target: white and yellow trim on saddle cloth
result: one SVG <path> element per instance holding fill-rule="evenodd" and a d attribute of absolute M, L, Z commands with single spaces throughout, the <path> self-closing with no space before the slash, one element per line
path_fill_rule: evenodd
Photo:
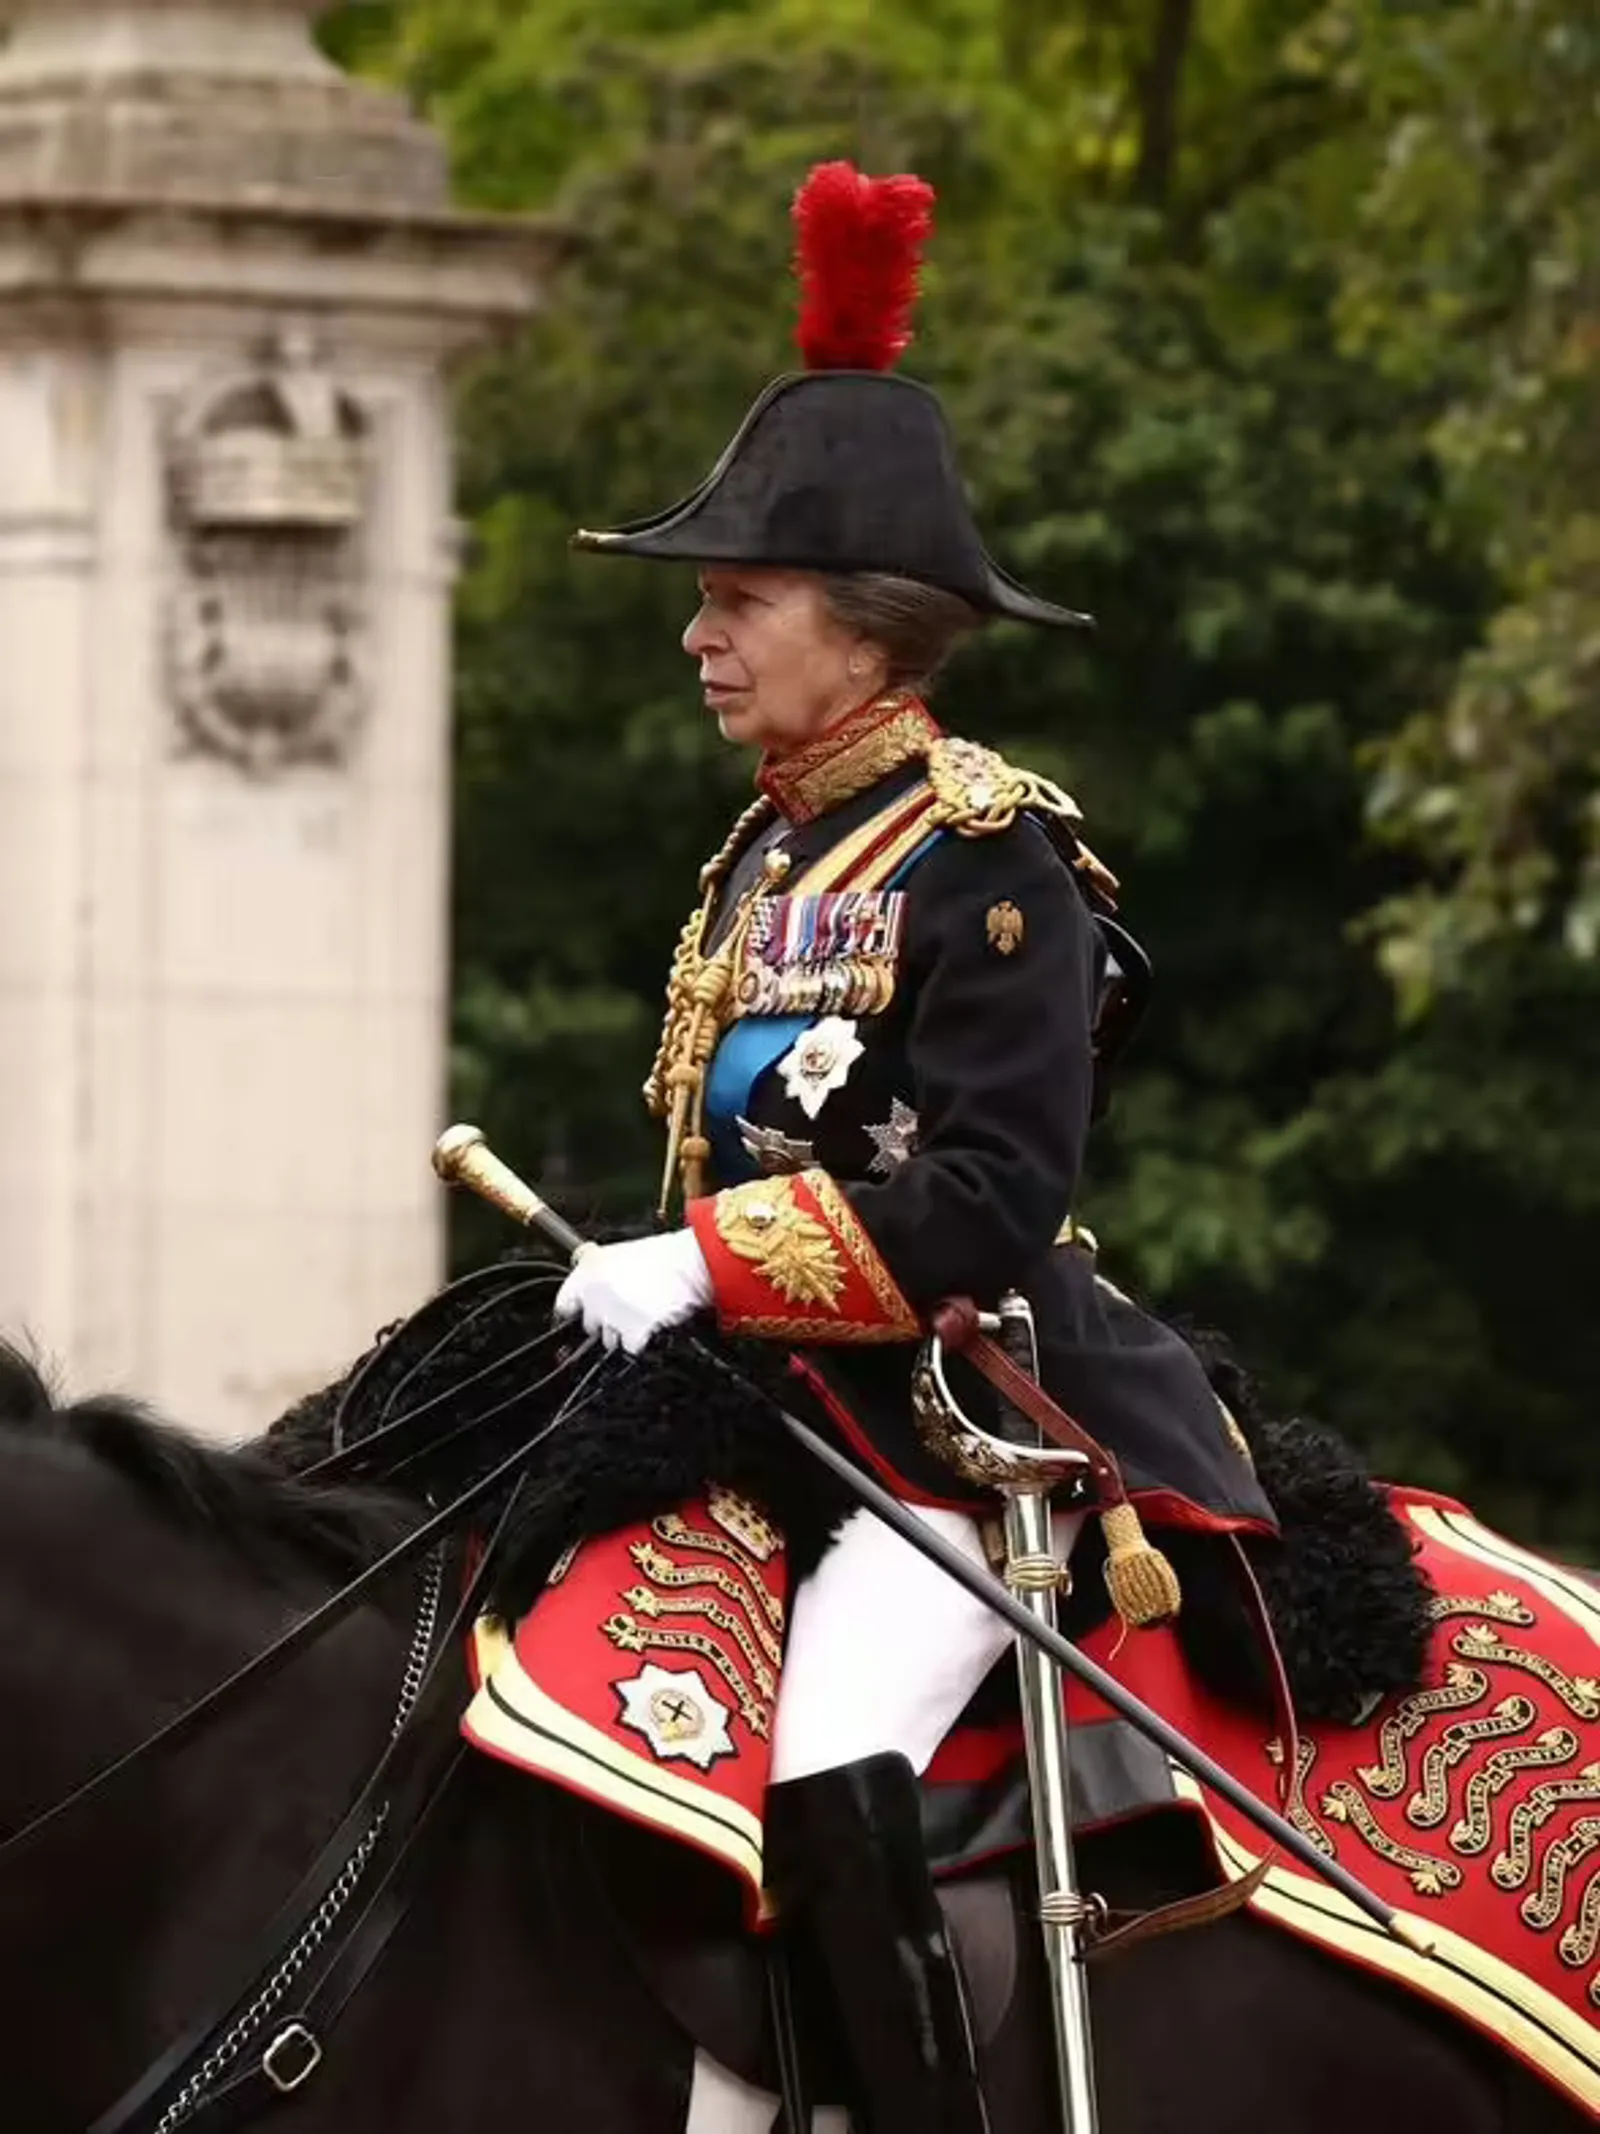
<path fill-rule="evenodd" d="M 512 1629 L 487 1617 L 476 1626 L 472 1651 L 477 1690 L 461 1724 L 467 1741 L 502 1761 L 550 1780 L 636 1822 L 661 1830 L 730 1867 L 741 1882 L 750 1923 L 763 1920 L 762 1825 L 788 1600 L 787 1550 L 782 1536 L 753 1503 L 718 1486 L 698 1502 L 584 1543 L 558 1562 L 538 1600 Z"/>
<path fill-rule="evenodd" d="M 1392 1766 L 1348 1753 L 1340 1730 L 1317 1728 L 1302 1742 L 1301 1769 L 1293 1775 L 1289 1810 L 1298 1825 L 1390 1901 L 1414 1946 L 1387 1934 L 1331 1887 L 1298 1868 L 1272 1863 L 1247 1906 L 1266 1920 L 1425 1996 L 1492 2038 L 1598 2120 L 1600 2113 L 1600 1938 L 1586 1928 L 1600 1872 L 1600 1591 L 1483 1527 L 1461 1506 L 1400 1491 L 1394 1506 L 1417 1536 L 1435 1597 L 1437 1687 L 1389 1703 L 1362 1734 Z M 1250 1827 L 1173 1765 L 1175 1789 L 1204 1819 L 1227 1880 L 1241 1881 L 1261 1864 L 1261 1840 Z M 1523 1832 L 1520 1861 L 1507 1835 Z"/>
<path fill-rule="evenodd" d="M 522 1769 L 547 1778 L 632 1820 L 657 1828 L 725 1862 L 759 1900 L 762 1886 L 762 1828 L 760 1818 L 738 1802 L 708 1795 L 707 1790 L 618 1741 L 614 1734 L 583 1719 L 533 1681 L 521 1666 L 510 1634 L 503 1625 L 481 1618 L 474 1631 L 474 1657 L 480 1685 L 462 1725 L 472 1744 Z"/>

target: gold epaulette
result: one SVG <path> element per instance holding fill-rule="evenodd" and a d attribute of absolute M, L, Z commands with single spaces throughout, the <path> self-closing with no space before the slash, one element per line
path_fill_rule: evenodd
<path fill-rule="evenodd" d="M 1012 765 L 996 752 L 966 739 L 946 737 L 933 742 L 927 757 L 927 774 L 935 799 L 928 823 L 971 839 L 1007 830 L 1022 813 L 1047 816 L 1067 824 L 1077 845 L 1073 863 L 1109 901 L 1115 902 L 1118 881 L 1077 836 L 1083 815 L 1068 793 L 1041 775 Z"/>

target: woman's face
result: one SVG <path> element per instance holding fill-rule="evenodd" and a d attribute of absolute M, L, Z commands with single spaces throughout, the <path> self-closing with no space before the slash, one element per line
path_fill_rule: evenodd
<path fill-rule="evenodd" d="M 881 651 L 836 621 L 826 607 L 823 578 L 814 573 L 758 566 L 714 565 L 700 572 L 701 606 L 682 637 L 685 651 L 698 662 L 705 699 L 726 739 L 778 756 L 792 753 L 884 687 L 887 666 Z"/>

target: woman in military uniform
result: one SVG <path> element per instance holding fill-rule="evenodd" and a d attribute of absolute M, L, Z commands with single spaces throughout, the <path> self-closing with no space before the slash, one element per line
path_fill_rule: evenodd
<path fill-rule="evenodd" d="M 1065 627 L 1086 619 L 1034 596 L 998 569 L 978 538 L 937 400 L 888 368 L 903 347 L 932 193 L 915 178 L 871 181 L 837 164 L 815 171 L 798 199 L 806 371 L 764 391 L 705 484 L 660 516 L 576 539 L 586 549 L 697 566 L 700 602 L 682 640 L 725 739 L 759 751 L 758 796 L 708 867 L 672 973 L 665 1031 L 646 1097 L 668 1128 L 666 1205 L 682 1191 L 682 1224 L 583 1256 L 558 1307 L 631 1352 L 660 1328 L 711 1307 L 726 1330 L 782 1343 L 838 1434 L 932 1524 L 980 1557 L 979 1500 L 918 1438 L 909 1379 L 928 1313 L 954 1295 L 988 1306 L 1012 1288 L 1032 1301 L 1046 1391 L 1111 1451 L 1147 1519 L 1201 1529 L 1271 1532 L 1272 1515 L 1189 1348 L 1101 1279 L 1072 1218 L 1097 1084 L 1131 959 L 1110 918 L 1114 885 L 1079 839 L 1077 811 L 1061 792 L 976 745 L 945 736 L 924 701 L 929 683 L 959 639 L 992 616 Z M 961 1997 L 921 1846 L 917 1776 L 1007 1642 L 1003 1626 L 890 1532 L 858 1512 L 796 1597 L 778 1711 L 768 1818 L 774 1886 L 824 1953 L 854 2065 L 861 2121 L 868 2129 L 977 2130 L 985 2124 Z"/>

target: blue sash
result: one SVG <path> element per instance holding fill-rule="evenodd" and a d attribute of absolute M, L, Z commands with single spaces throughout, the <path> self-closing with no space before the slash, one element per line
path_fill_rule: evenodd
<path fill-rule="evenodd" d="M 816 1015 L 751 1015 L 735 1021 L 721 1039 L 707 1072 L 704 1115 L 717 1179 L 724 1184 L 739 1184 L 761 1174 L 742 1144 L 736 1121 L 750 1115 L 755 1084 L 821 1017 Z M 883 888 L 898 889 L 944 833 L 934 830 L 912 850 Z"/>
<path fill-rule="evenodd" d="M 755 1084 L 819 1018 L 803 1015 L 745 1017 L 735 1022 L 721 1040 L 710 1064 L 706 1084 L 705 1121 L 718 1179 L 731 1185 L 759 1175 L 758 1169 L 745 1150 L 736 1123 L 739 1118 L 748 1116 Z"/>

